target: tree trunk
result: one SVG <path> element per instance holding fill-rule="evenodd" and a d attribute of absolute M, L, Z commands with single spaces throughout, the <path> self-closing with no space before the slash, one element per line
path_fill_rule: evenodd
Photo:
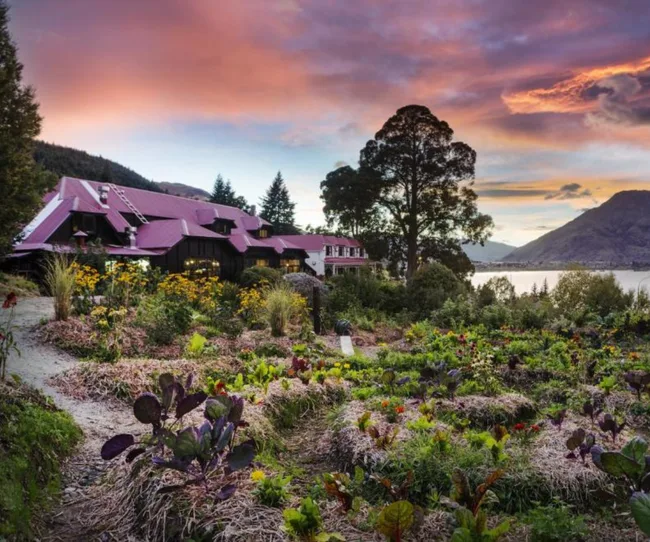
<path fill-rule="evenodd" d="M 410 233 L 407 239 L 407 263 L 406 278 L 408 279 L 412 277 L 415 272 L 417 268 L 418 262 L 418 254 L 417 239 L 416 235 Z"/>

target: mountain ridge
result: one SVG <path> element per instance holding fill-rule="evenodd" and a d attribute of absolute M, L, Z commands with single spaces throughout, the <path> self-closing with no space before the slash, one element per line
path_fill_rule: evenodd
<path fill-rule="evenodd" d="M 586 263 L 609 262 L 617 264 L 645 263 L 650 262 L 650 190 L 629 190 L 619 192 L 597 207 L 588 210 L 566 224 L 541 236 L 504 257 L 502 262 L 557 263 L 568 263 L 573 262 Z"/>

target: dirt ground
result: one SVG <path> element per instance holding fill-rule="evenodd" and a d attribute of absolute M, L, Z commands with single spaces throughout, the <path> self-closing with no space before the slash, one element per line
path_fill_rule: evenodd
<path fill-rule="evenodd" d="M 100 456 L 100 448 L 106 440 L 117 433 L 140 433 L 144 427 L 135 420 L 129 409 L 118 404 L 101 403 L 90 401 L 79 401 L 63 395 L 47 383 L 49 378 L 82 362 L 73 357 L 39 341 L 35 332 L 42 319 L 53 317 L 53 307 L 51 298 L 20 298 L 15 310 L 15 339 L 21 355 L 12 354 L 8 360 L 7 373 L 17 375 L 25 382 L 39 389 L 52 398 L 58 407 L 70 413 L 82 429 L 85 437 L 76 455 L 64 465 L 63 502 L 47 521 L 46 532 L 42 533 L 46 540 L 74 540 L 68 529 L 76 518 L 70 518 L 66 511 L 68 507 L 82 496 L 84 488 L 93 483 L 102 473 L 107 466 Z"/>

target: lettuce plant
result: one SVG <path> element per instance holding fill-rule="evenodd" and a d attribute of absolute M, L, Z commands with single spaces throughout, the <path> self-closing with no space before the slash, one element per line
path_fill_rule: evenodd
<path fill-rule="evenodd" d="M 285 509 L 283 512 L 284 522 L 283 530 L 292 538 L 309 542 L 344 542 L 345 540 L 342 536 L 336 533 L 327 533 L 321 531 L 323 522 L 318 506 L 311 498 L 307 497 L 301 501 L 300 506 L 296 508 Z"/>

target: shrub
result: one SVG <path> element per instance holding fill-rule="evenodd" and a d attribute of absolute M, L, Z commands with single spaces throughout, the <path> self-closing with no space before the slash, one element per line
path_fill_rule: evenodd
<path fill-rule="evenodd" d="M 0 539 L 26 540 L 31 538 L 31 525 L 34 512 L 47 507 L 60 488 L 60 462 L 70 454 L 83 435 L 68 413 L 57 410 L 49 405 L 45 397 L 27 388 L 19 388 L 16 384 L 4 385 L 0 383 L 0 484 Z"/>
<path fill-rule="evenodd" d="M 67 320 L 71 312 L 72 298 L 75 286 L 75 271 L 69 263 L 66 255 L 59 253 L 51 253 L 45 263 L 45 283 L 49 294 L 53 297 L 55 316 L 56 321 Z"/>
<path fill-rule="evenodd" d="M 585 303 L 588 310 L 604 317 L 614 312 L 623 310 L 631 304 L 631 299 L 626 295 L 612 272 L 605 274 L 595 274 L 591 275 L 585 294 Z"/>
<path fill-rule="evenodd" d="M 241 274 L 240 283 L 242 286 L 248 288 L 258 286 L 261 282 L 265 282 L 270 285 L 274 285 L 281 281 L 283 276 L 280 270 L 268 267 L 253 266 L 245 269 Z"/>
<path fill-rule="evenodd" d="M 556 503 L 555 505 L 541 506 L 530 511 L 525 518 L 525 522 L 531 526 L 531 540 L 534 542 L 560 542 L 574 540 L 583 540 L 587 534 L 587 527 L 584 516 L 580 515 L 573 515 L 570 507 L 560 503 Z"/>
<path fill-rule="evenodd" d="M 425 264 L 417 270 L 407 284 L 407 296 L 409 309 L 420 319 L 428 318 L 432 312 L 441 308 L 447 299 L 454 298 L 465 293 L 465 288 L 451 270 L 439 263 Z"/>
<path fill-rule="evenodd" d="M 187 333 L 192 322 L 192 313 L 188 304 L 171 300 L 159 294 L 154 296 L 146 297 L 139 307 L 136 321 L 146 332 L 148 341 L 157 345 L 170 345 L 178 335 Z"/>
<path fill-rule="evenodd" d="M 324 305 L 326 300 L 325 298 L 326 290 L 324 284 L 316 278 L 306 273 L 289 273 L 283 277 L 291 286 L 295 291 L 307 299 L 308 304 L 311 308 L 313 305 L 313 296 L 314 288 L 316 288 L 320 291 L 322 304 Z"/>

